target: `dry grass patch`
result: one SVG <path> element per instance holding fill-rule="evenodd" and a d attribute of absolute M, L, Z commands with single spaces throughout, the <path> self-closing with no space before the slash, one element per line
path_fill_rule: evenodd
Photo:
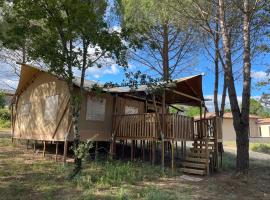
<path fill-rule="evenodd" d="M 27 151 L 25 147 L 19 147 L 12 144 L 9 135 L 0 135 L 0 199 L 73 199 L 141 199 L 145 200 L 174 199 L 239 199 L 270 199 L 270 162 L 254 160 L 251 161 L 251 169 L 248 176 L 242 177 L 236 179 L 232 177 L 235 160 L 235 156 L 226 152 L 223 164 L 223 169 L 218 173 L 209 177 L 199 177 L 204 180 L 197 182 L 188 181 L 181 178 L 181 173 L 176 172 L 172 176 L 170 168 L 163 173 L 159 166 L 153 166 L 139 162 L 117 161 L 107 161 L 101 160 L 96 162 L 92 161 L 84 164 L 83 171 L 73 181 L 67 178 L 72 170 L 72 163 L 65 166 L 61 163 L 57 163 L 47 158 L 43 159 L 40 155 L 34 155 L 32 150 Z"/>

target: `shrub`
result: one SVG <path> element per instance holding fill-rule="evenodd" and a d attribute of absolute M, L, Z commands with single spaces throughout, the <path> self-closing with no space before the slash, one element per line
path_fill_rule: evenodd
<path fill-rule="evenodd" d="M 4 120 L 8 121 L 11 120 L 11 114 L 9 110 L 7 109 L 0 109 L 0 120 Z"/>
<path fill-rule="evenodd" d="M 11 122 L 9 121 L 4 120 L 0 120 L 0 128 L 10 128 L 11 126 Z"/>
<path fill-rule="evenodd" d="M 252 145 L 251 149 L 256 152 L 264 153 L 269 154 L 270 154 L 270 145 L 268 144 L 255 144 L 253 145 Z"/>

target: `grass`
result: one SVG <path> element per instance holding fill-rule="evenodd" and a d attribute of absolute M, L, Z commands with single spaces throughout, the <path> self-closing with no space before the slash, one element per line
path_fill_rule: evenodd
<path fill-rule="evenodd" d="M 251 150 L 257 152 L 261 153 L 270 154 L 270 144 L 252 143 L 254 144 L 250 144 L 250 146 Z"/>
<path fill-rule="evenodd" d="M 152 166 L 149 164 L 139 162 L 117 161 L 119 160 L 109 161 L 102 160 L 84 163 L 82 172 L 73 180 L 69 180 L 68 178 L 73 168 L 73 164 L 68 164 L 64 166 L 61 162 L 56 163 L 48 157 L 44 159 L 39 155 L 34 155 L 31 149 L 27 151 L 25 147 L 19 147 L 11 143 L 9 136 L 0 134 L 0 199 L 67 199 L 90 200 L 94 199 L 117 200 L 140 199 L 144 200 L 179 199 L 239 199 L 239 197 L 246 199 L 270 199 L 270 171 L 268 163 L 260 163 L 259 165 L 257 161 L 252 162 L 250 173 L 248 179 L 235 180 L 230 177 L 235 163 L 235 155 L 226 153 L 224 156 L 223 168 L 219 173 L 209 177 L 201 177 L 203 180 L 199 182 L 191 182 L 180 178 L 181 173 L 177 172 L 172 175 L 169 168 L 163 173 L 159 166 Z"/>
<path fill-rule="evenodd" d="M 11 122 L 8 120 L 6 120 L 0 119 L 0 131 L 6 131 L 10 129 L 11 127 Z"/>
<path fill-rule="evenodd" d="M 249 145 L 249 149 L 252 151 L 253 151 L 261 153 L 270 154 L 270 144 L 264 143 L 251 143 L 250 141 Z M 236 148 L 236 142 L 234 141 L 224 141 L 224 147 L 232 148 Z"/>

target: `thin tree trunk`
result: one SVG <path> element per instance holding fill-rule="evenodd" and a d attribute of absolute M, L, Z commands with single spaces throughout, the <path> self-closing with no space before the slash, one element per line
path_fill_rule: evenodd
<path fill-rule="evenodd" d="M 249 112 L 249 108 L 245 108 L 244 115 L 243 119 L 238 103 L 235 87 L 232 68 L 231 50 L 231 46 L 228 31 L 226 26 L 224 6 L 224 0 L 219 0 L 219 10 L 220 18 L 219 18 L 221 30 L 223 44 L 223 48 L 225 55 L 225 65 L 224 69 L 226 81 L 228 84 L 228 91 L 233 119 L 234 128 L 236 133 L 237 153 L 236 170 L 239 172 L 246 172 L 249 166 L 248 137 L 249 124 L 248 120 L 244 122 L 243 120 L 244 118 L 248 119 Z M 249 107 L 249 100 L 250 89 L 250 85 L 248 84 L 250 80 L 250 74 L 248 74 L 249 68 L 251 66 L 246 64 L 245 61 L 247 61 L 247 55 L 244 55 L 244 79 L 242 99 L 245 101 L 244 104 Z M 248 26 L 245 21 L 244 24 L 244 40 L 247 39 L 245 35 L 248 30 L 245 29 L 250 26 Z M 249 53 L 248 52 L 245 47 L 245 54 Z M 245 40 L 244 45 L 248 45 Z M 244 16 L 244 20 L 246 20 Z"/>
<path fill-rule="evenodd" d="M 251 69 L 250 50 L 250 19 L 249 2 L 248 0 L 244 0 L 243 3 L 243 9 L 244 7 L 243 16 L 243 34 L 244 48 L 243 65 L 244 63 L 243 70 L 243 87 L 242 96 L 241 119 L 241 129 L 237 135 L 236 141 L 237 145 L 237 167 L 238 171 L 243 171 L 245 172 L 249 167 L 249 123 L 250 101 L 250 94 L 251 80 L 250 73 Z"/>
<path fill-rule="evenodd" d="M 215 66 L 215 73 L 214 90 L 214 101 L 215 115 L 218 116 L 219 116 L 219 110 L 218 99 L 218 95 L 219 77 L 219 31 L 218 33 L 219 29 L 218 20 L 216 22 L 216 28 L 214 41 L 215 45 L 215 58 L 214 62 Z M 218 11 L 217 13 L 217 19 L 218 17 Z"/>
<path fill-rule="evenodd" d="M 219 115 L 222 119 L 224 114 L 225 109 L 225 105 L 227 93 L 227 85 L 225 77 L 224 78 L 223 85 L 223 89 L 221 102 L 220 113 Z"/>
<path fill-rule="evenodd" d="M 168 24 L 166 21 L 163 25 L 163 43 L 162 54 L 163 70 L 163 79 L 164 81 L 168 81 L 170 79 L 169 74 L 169 42 L 168 33 L 169 35 L 168 30 Z"/>

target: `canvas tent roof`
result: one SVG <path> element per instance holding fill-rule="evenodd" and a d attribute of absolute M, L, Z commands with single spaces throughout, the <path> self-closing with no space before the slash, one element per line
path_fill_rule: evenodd
<path fill-rule="evenodd" d="M 166 90 L 166 104 L 182 104 L 194 106 L 200 106 L 203 101 L 204 101 L 202 89 L 202 74 L 193 76 L 177 79 L 165 84 Z M 21 77 L 25 77 L 20 79 L 16 93 L 17 94 L 25 88 L 28 83 L 35 76 L 41 71 L 49 73 L 47 69 L 36 67 L 26 64 L 22 64 L 21 71 Z M 149 89 L 147 85 L 140 85 L 135 89 L 129 87 L 125 87 L 103 88 L 104 92 L 114 93 L 129 94 L 134 94 L 134 92 L 139 93 L 147 93 Z M 102 85 L 95 81 L 85 80 L 84 89 L 87 91 L 91 91 L 92 87 L 97 84 L 97 85 L 102 86 Z M 80 77 L 75 77 L 73 81 L 74 85 L 80 86 Z M 57 77 L 60 78 L 62 77 Z"/>
<path fill-rule="evenodd" d="M 202 89 L 202 75 L 197 75 L 193 76 L 176 79 L 164 84 L 161 82 L 159 83 L 164 85 L 166 89 L 166 103 L 169 104 L 183 104 L 195 106 L 200 106 L 202 101 L 204 101 Z M 135 92 L 139 93 L 142 92 L 148 92 L 149 88 L 147 85 L 140 85 L 135 88 L 125 87 L 116 87 L 107 89 L 108 92 L 114 93 L 131 94 Z"/>

